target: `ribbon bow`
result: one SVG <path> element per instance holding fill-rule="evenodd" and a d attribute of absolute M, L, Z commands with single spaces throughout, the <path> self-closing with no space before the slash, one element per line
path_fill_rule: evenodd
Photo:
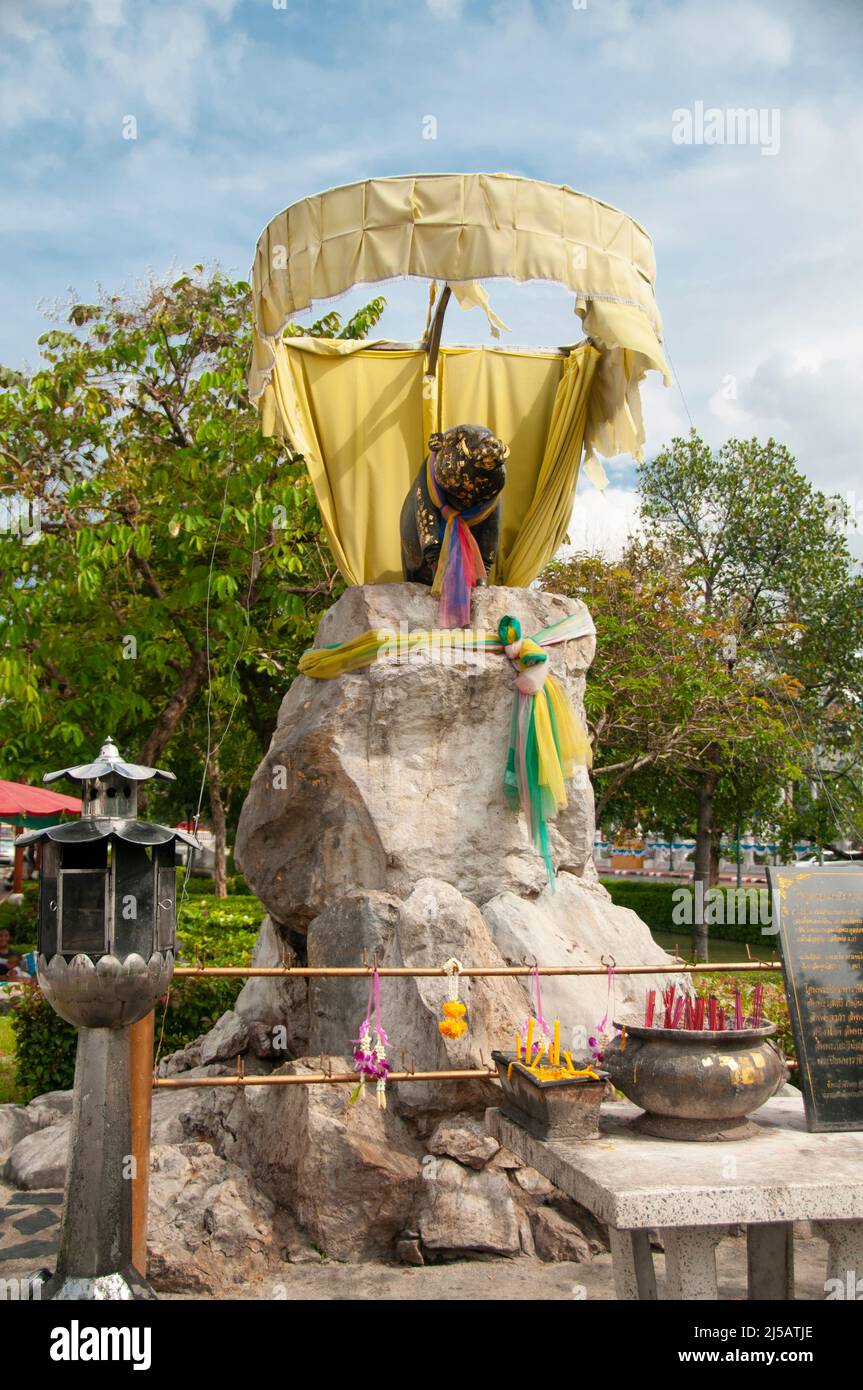
<path fill-rule="evenodd" d="M 486 568 L 472 529 L 489 517 L 500 504 L 500 492 L 492 498 L 459 510 L 447 502 L 436 476 L 436 454 L 430 452 L 427 463 L 427 484 L 431 500 L 442 516 L 442 537 L 441 550 L 432 587 L 432 594 L 440 598 L 439 617 L 442 627 L 462 628 L 469 626 L 471 594 L 477 582 L 487 580 Z"/>
<path fill-rule="evenodd" d="M 545 862 L 550 885 L 554 888 L 554 875 L 549 846 L 548 823 L 567 803 L 565 779 L 572 775 L 576 761 L 587 762 L 589 754 L 584 733 L 561 686 L 549 671 L 547 655 L 535 640 L 523 638 L 518 618 L 508 615 L 500 620 L 498 634 L 506 654 L 517 668 L 508 753 L 504 774 L 504 789 L 507 800 L 514 809 L 520 806 L 528 822 L 532 840 Z"/>

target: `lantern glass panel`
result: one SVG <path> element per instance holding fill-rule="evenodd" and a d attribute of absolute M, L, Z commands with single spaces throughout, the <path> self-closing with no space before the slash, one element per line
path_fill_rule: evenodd
<path fill-rule="evenodd" d="M 59 951 L 64 954 L 103 954 L 107 948 L 106 935 L 106 888 L 107 876 L 104 870 L 64 869 L 60 873 L 60 895 L 59 899 L 60 933 Z"/>
<path fill-rule="evenodd" d="M 150 852 L 146 847 L 122 842 L 113 846 L 112 861 L 115 875 L 113 952 L 121 960 L 133 953 L 141 955 L 147 961 L 153 951 L 154 921 L 154 879 L 155 869 Z"/>

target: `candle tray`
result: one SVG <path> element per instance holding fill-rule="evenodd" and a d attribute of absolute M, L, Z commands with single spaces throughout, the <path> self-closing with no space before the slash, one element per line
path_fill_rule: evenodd
<path fill-rule="evenodd" d="M 606 1073 L 596 1068 L 599 1081 L 576 1077 L 544 1081 L 532 1075 L 518 1061 L 515 1054 L 492 1051 L 492 1058 L 496 1065 L 503 1092 L 502 1113 L 536 1137 L 542 1139 L 588 1140 L 599 1135 L 600 1103 L 608 1094 Z"/>

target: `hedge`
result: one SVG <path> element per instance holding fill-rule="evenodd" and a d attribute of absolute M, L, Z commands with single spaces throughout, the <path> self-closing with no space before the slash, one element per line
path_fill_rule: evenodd
<path fill-rule="evenodd" d="M 59 1018 L 36 987 L 27 992 L 11 1014 L 16 1041 L 16 1084 L 25 1101 L 46 1091 L 71 1088 L 74 1077 L 76 1029 Z M 248 964 L 263 915 L 263 906 L 257 898 L 243 897 L 236 899 L 187 899 L 182 905 L 178 930 L 178 958 L 191 965 L 196 958 L 210 967 Z M 156 1049 L 163 1055 L 180 1048 L 210 1029 L 224 1011 L 231 1009 L 244 982 L 240 979 L 179 979 L 172 985 L 166 1006 L 160 1003 L 156 1010 Z"/>
<path fill-rule="evenodd" d="M 613 877 L 601 879 L 616 904 L 633 909 L 652 931 L 684 938 L 691 935 L 692 927 L 674 920 L 674 908 L 682 899 L 673 895 L 683 889 L 688 893 L 692 892 L 692 883 L 639 882 Z M 739 891 L 748 893 L 746 900 L 734 899 L 735 889 L 728 886 L 709 891 L 711 897 L 706 897 L 706 909 L 712 900 L 724 920 L 708 924 L 709 935 L 716 939 L 768 945 L 775 939 L 771 934 L 762 932 L 762 922 L 728 919 L 761 915 L 764 925 L 769 925 L 766 890 L 752 885 Z M 753 895 L 761 893 L 761 907 L 766 911 L 752 912 L 757 900 Z M 714 894 L 724 896 L 724 903 L 719 900 Z"/>
<path fill-rule="evenodd" d="M 19 950 L 21 941 L 34 939 L 36 934 L 38 902 L 38 882 L 29 880 L 23 884 L 23 902 L 17 905 L 6 900 L 0 903 L 0 929 L 8 928 L 13 943 Z"/>

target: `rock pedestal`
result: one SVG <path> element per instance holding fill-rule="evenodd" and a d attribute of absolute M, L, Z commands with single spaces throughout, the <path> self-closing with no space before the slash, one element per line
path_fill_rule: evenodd
<path fill-rule="evenodd" d="M 667 957 L 635 914 L 612 904 L 593 866 L 594 814 L 590 778 L 582 769 L 568 786 L 569 802 L 550 833 L 557 880 L 551 888 L 522 816 L 506 805 L 502 783 L 513 701 L 513 669 L 506 659 L 478 649 L 424 651 L 405 660 L 387 659 L 329 681 L 298 676 L 283 702 L 271 747 L 253 780 L 237 833 L 236 860 L 268 910 L 255 962 L 277 965 L 289 947 L 311 966 L 439 966 L 454 956 L 466 965 L 656 963 L 656 976 L 617 977 L 611 999 L 606 975 L 544 978 L 543 1013 L 561 1018 L 564 1039 L 579 1053 L 607 1010 L 627 1021 L 641 1017 L 645 990 L 664 987 Z M 597 1245 L 597 1231 L 550 1187 L 483 1135 L 482 1110 L 498 1098 L 496 1081 L 391 1084 L 385 1116 L 369 1101 L 351 1108 L 345 1087 L 250 1088 L 230 1104 L 214 1104 L 210 1136 L 219 1154 L 252 1170 L 279 1205 L 288 1207 L 318 1247 L 337 1258 L 361 1259 L 390 1254 L 414 1263 L 458 1254 L 537 1254 L 542 1258 L 585 1258 Z M 208 1059 L 245 1034 L 258 1064 L 319 1069 L 324 1058 L 338 1071 L 369 1005 L 366 979 L 314 978 L 307 989 L 297 981 L 251 980 L 203 1050 Z M 443 978 L 384 978 L 383 1017 L 395 1071 L 487 1068 L 493 1048 L 510 1046 L 530 1007 L 524 980 L 497 976 L 462 982 L 470 1029 L 459 1041 L 444 1039 L 436 1029 L 446 992 Z M 438 603 L 423 585 L 399 584 L 349 588 L 321 621 L 316 646 L 341 644 L 369 629 L 434 630 Z M 514 615 L 527 636 L 585 608 L 578 601 L 539 591 L 491 587 L 475 592 L 474 629 L 495 632 L 502 616 Z M 589 635 L 549 650 L 551 668 L 580 714 L 595 639 Z"/>
<path fill-rule="evenodd" d="M 503 776 L 513 699 L 513 670 L 506 658 L 479 650 L 451 653 L 445 648 L 384 661 L 329 681 L 298 676 L 285 698 L 268 754 L 255 774 L 238 828 L 235 856 L 249 882 L 281 925 L 304 930 L 316 915 L 352 889 L 384 891 L 404 899 L 423 876 L 449 882 L 478 906 L 504 890 L 530 896 L 542 890 L 547 873 L 519 818 L 505 804 Z M 347 590 L 321 620 L 316 646 L 340 644 L 372 628 L 393 632 L 435 629 L 438 605 L 427 587 L 415 584 L 357 586 Z M 584 608 L 579 601 L 538 591 L 495 587 L 475 591 L 473 627 L 495 633 L 502 616 L 518 616 L 525 637 Z M 553 860 L 561 867 L 580 876 L 591 863 L 594 830 L 593 799 L 588 773 L 581 770 L 551 834 Z M 594 653 L 593 636 L 548 649 L 551 667 L 577 709 L 582 707 L 585 677 Z"/>

